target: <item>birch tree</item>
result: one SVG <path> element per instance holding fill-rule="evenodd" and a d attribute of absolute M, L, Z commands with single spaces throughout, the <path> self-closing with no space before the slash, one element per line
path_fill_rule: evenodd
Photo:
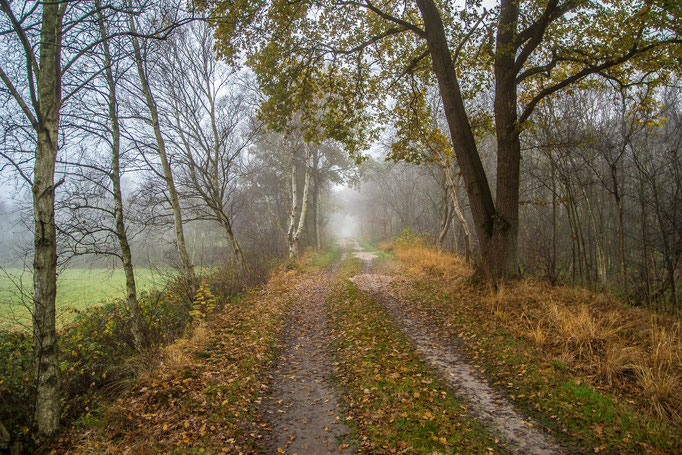
<path fill-rule="evenodd" d="M 304 228 L 308 209 L 308 205 L 311 174 L 311 151 L 309 145 L 304 142 L 301 145 L 295 144 L 291 158 L 291 169 L 290 173 L 291 185 L 291 204 L 287 234 L 289 257 L 291 260 L 299 255 L 299 241 Z M 299 198 L 297 174 L 297 170 L 300 164 L 297 162 L 298 152 L 301 147 L 304 153 L 303 165 L 304 169 L 304 176 L 303 191 L 300 197 L 301 203 L 299 212 Z"/>
<path fill-rule="evenodd" d="M 150 116 L 149 121 L 153 129 L 157 153 L 162 166 L 163 174 L 173 215 L 175 237 L 179 256 L 189 283 L 190 290 L 195 289 L 196 279 L 193 264 L 187 251 L 183 223 L 182 210 L 173 172 L 166 146 L 166 140 L 162 131 L 158 109 L 157 102 L 153 93 L 146 62 L 143 58 L 142 50 L 138 34 L 135 15 L 129 14 L 129 24 L 134 58 L 141 90 Z"/>
<path fill-rule="evenodd" d="M 163 78 L 166 83 L 165 102 L 176 139 L 181 174 L 179 180 L 187 194 L 187 198 L 200 202 L 198 210 L 200 216 L 208 212 L 208 216 L 220 225 L 239 269 L 243 274 L 247 267 L 242 250 L 234 232 L 231 211 L 231 195 L 236 191 L 241 155 L 260 131 L 259 123 L 254 120 L 252 102 L 232 69 L 217 60 L 210 28 L 204 23 L 196 23 L 177 34 L 168 44 L 163 71 Z"/>
<path fill-rule="evenodd" d="M 15 103 L 30 126 L 34 150 L 27 160 L 25 152 L 18 160 L 6 153 L 2 156 L 15 166 L 21 179 L 31 186 L 33 201 L 34 235 L 33 286 L 33 336 L 36 366 L 35 374 L 36 394 L 34 413 L 37 439 L 42 440 L 54 434 L 58 427 L 60 414 L 59 371 L 55 311 L 57 262 L 57 228 L 55 220 L 55 191 L 65 180 L 55 181 L 59 151 L 64 139 L 64 129 L 61 124 L 64 108 L 73 97 L 89 85 L 102 71 L 89 67 L 83 63 L 83 57 L 95 53 L 102 42 L 95 22 L 99 12 L 114 13 L 122 9 L 109 4 L 101 5 L 88 2 L 12 2 L 0 0 L 0 22 L 3 59 L 0 65 L 0 74 L 5 94 Z M 166 24 L 155 28 L 151 35 L 160 38 L 176 24 Z"/>

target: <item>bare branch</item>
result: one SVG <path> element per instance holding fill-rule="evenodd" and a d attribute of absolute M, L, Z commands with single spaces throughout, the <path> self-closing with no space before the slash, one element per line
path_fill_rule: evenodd
<path fill-rule="evenodd" d="M 3 81 L 12 96 L 17 102 L 26 116 L 34 128 L 37 128 L 38 122 L 36 118 L 27 105 L 20 94 L 14 86 L 9 78 L 0 66 L 0 77 Z"/>

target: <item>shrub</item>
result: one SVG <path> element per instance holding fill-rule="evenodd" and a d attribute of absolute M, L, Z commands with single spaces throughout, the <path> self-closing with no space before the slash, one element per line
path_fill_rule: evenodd
<path fill-rule="evenodd" d="M 190 323 L 191 300 L 187 299 L 183 290 L 178 290 L 171 285 L 167 291 L 154 290 L 140 293 L 139 303 L 143 317 L 144 331 L 148 345 L 158 345 L 165 344 L 181 335 Z"/>
<path fill-rule="evenodd" d="M 192 309 L 190 314 L 194 320 L 201 320 L 206 318 L 206 316 L 214 311 L 216 307 L 216 298 L 207 287 L 205 282 L 202 283 L 195 296 Z"/>
<path fill-rule="evenodd" d="M 393 242 L 395 248 L 416 247 L 423 247 L 427 245 L 427 239 L 422 235 L 413 233 L 409 228 L 405 228 L 400 235 L 395 238 Z"/>
<path fill-rule="evenodd" d="M 63 404 L 63 421 L 67 423 L 76 418 L 89 406 L 96 394 L 111 395 L 125 389 L 126 382 L 137 373 L 136 363 L 148 366 L 158 358 L 158 346 L 167 344 L 184 334 L 193 319 L 204 319 L 222 303 L 235 300 L 247 285 L 265 280 L 267 263 L 263 263 L 242 275 L 232 267 L 216 270 L 205 277 L 198 291 L 193 295 L 185 278 L 177 277 L 170 279 L 165 289 L 139 292 L 138 300 L 142 316 L 141 327 L 149 349 L 141 353 L 135 353 L 130 321 L 130 312 L 124 299 L 115 299 L 86 311 L 71 310 L 77 314 L 72 323 L 64 327 L 58 335 Z M 0 331 L 0 419 L 14 438 L 29 438 L 35 393 L 33 378 L 34 359 L 31 335 L 27 333 Z"/>
<path fill-rule="evenodd" d="M 33 371 L 34 359 L 31 335 L 21 332 L 14 332 L 0 331 L 0 419 L 12 435 L 21 434 L 26 434 L 31 424 L 32 406 L 34 394 Z M 16 412 L 23 409 L 27 412 Z"/>
<path fill-rule="evenodd" d="M 105 387 L 112 387 L 133 375 L 133 371 L 125 365 L 125 360 L 130 358 L 134 352 L 133 338 L 130 329 L 129 309 L 124 299 L 115 299 L 102 305 L 90 308 L 86 311 L 71 310 L 78 313 L 72 323 L 66 326 L 59 332 L 60 375 L 63 403 L 63 419 L 67 422 L 78 416 L 90 403 L 93 393 Z M 15 439 L 19 435 L 27 436 L 30 431 L 34 397 L 33 370 L 34 358 L 31 337 L 28 333 L 0 331 L 0 418 Z M 166 291 L 140 292 L 139 301 L 144 319 L 142 325 L 146 339 L 151 346 L 157 346 L 176 338 L 184 332 L 190 322 L 189 305 L 172 286 Z"/>

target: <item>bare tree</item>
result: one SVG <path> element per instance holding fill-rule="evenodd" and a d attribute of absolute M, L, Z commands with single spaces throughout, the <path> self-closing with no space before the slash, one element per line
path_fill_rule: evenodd
<path fill-rule="evenodd" d="M 187 251 L 183 225 L 182 211 L 173 173 L 166 148 L 166 140 L 162 132 L 157 103 L 151 88 L 146 62 L 143 58 L 142 51 L 138 34 L 135 15 L 129 14 L 129 24 L 136 66 L 140 85 L 150 117 L 149 121 L 153 127 L 156 144 L 156 151 L 161 162 L 164 178 L 167 188 L 169 201 L 172 209 L 177 247 L 181 261 L 190 284 L 190 289 L 195 288 L 196 280 L 194 266 Z"/>
<path fill-rule="evenodd" d="M 166 102 L 177 139 L 179 162 L 181 169 L 179 182 L 187 193 L 185 198 L 200 201 L 199 216 L 206 214 L 220 224 L 239 268 L 243 273 L 247 266 L 242 250 L 234 232 L 231 212 L 231 197 L 237 189 L 237 179 L 239 172 L 239 161 L 243 153 L 260 131 L 259 125 L 253 118 L 252 105 L 233 70 L 218 61 L 214 53 L 214 43 L 211 30 L 206 23 L 195 23 L 169 42 L 163 71 L 167 89 Z"/>

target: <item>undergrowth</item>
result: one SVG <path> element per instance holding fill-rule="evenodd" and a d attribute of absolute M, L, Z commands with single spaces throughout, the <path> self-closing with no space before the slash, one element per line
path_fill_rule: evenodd
<path fill-rule="evenodd" d="M 157 356 L 161 361 L 152 362 L 129 389 L 112 402 L 102 403 L 81 417 L 70 432 L 63 435 L 54 446 L 55 451 L 73 453 L 175 453 L 258 453 L 260 449 L 254 435 L 254 407 L 265 389 L 267 367 L 275 354 L 291 299 L 289 291 L 300 276 L 301 271 L 284 269 L 275 275 L 264 288 L 250 291 L 217 308 L 194 325 L 191 334 L 162 349 Z M 215 298 L 222 298 L 215 289 Z M 207 294 L 203 302 L 211 300 Z"/>
<path fill-rule="evenodd" d="M 147 348 L 139 353 L 134 348 L 129 312 L 124 299 L 114 299 L 101 305 L 83 310 L 73 309 L 73 321 L 58 331 L 62 425 L 66 426 L 98 406 L 99 402 L 115 397 L 126 390 L 140 374 L 157 362 L 159 348 L 182 336 L 194 320 L 205 319 L 213 310 L 227 305 L 242 289 L 241 277 L 226 270 L 217 270 L 203 277 L 198 294 L 191 296 L 184 280 L 178 276 L 168 282 L 165 288 L 139 292 L 138 299 L 142 315 L 140 323 Z M 0 330 L 0 418 L 14 440 L 23 441 L 24 450 L 32 450 L 31 432 L 35 392 L 34 381 L 34 358 L 31 334 L 23 332 Z"/>
<path fill-rule="evenodd" d="M 531 279 L 508 283 L 495 290 L 471 284 L 472 269 L 459 258 L 418 244 L 407 243 L 394 248 L 407 278 L 399 287 L 404 299 L 422 310 L 467 351 L 471 359 L 496 380 L 514 402 L 562 437 L 582 440 L 584 445 L 594 450 L 614 453 L 667 452 L 682 449 L 680 410 L 682 406 L 682 339 L 679 321 L 639 309 L 627 307 L 607 295 L 564 286 L 553 287 L 548 283 Z"/>

